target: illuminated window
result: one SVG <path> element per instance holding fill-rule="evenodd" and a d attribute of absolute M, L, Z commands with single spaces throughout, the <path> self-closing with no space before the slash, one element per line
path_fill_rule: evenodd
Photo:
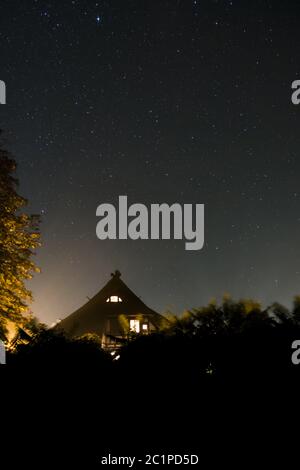
<path fill-rule="evenodd" d="M 139 333 L 140 331 L 140 324 L 139 320 L 134 319 L 130 319 L 130 331 L 133 332 Z"/>
<path fill-rule="evenodd" d="M 148 324 L 144 323 L 142 326 L 142 330 L 144 331 L 148 331 Z"/>
<path fill-rule="evenodd" d="M 109 296 L 111 297 L 107 298 L 106 302 L 114 302 L 114 303 L 118 302 L 122 302 L 122 299 L 120 297 L 113 295 L 115 296 Z"/>

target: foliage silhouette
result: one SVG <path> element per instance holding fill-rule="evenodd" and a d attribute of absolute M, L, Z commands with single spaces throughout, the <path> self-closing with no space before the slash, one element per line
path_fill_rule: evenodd
<path fill-rule="evenodd" d="M 19 344 L 11 357 L 11 364 L 36 365 L 44 367 L 62 368 L 76 366 L 78 372 L 82 364 L 84 369 L 88 366 L 98 368 L 109 366 L 116 376 L 125 377 L 129 383 L 165 384 L 180 387 L 195 387 L 213 383 L 215 380 L 238 381 L 281 380 L 283 376 L 298 377 L 297 367 L 291 363 L 291 345 L 294 340 L 300 337 L 299 298 L 295 298 L 294 306 L 290 311 L 276 303 L 263 310 L 257 302 L 246 300 L 235 302 L 229 298 L 225 298 L 220 306 L 212 302 L 208 306 L 186 311 L 182 317 L 170 316 L 168 326 L 163 328 L 159 332 L 146 335 L 133 335 L 130 340 L 121 347 L 119 361 L 112 362 L 112 356 L 102 350 L 99 338 L 95 334 L 71 340 L 66 338 L 63 334 L 39 324 L 33 319 L 28 320 L 27 326 L 33 338 L 26 344 Z"/>
<path fill-rule="evenodd" d="M 287 380 L 298 380 L 299 375 L 298 368 L 291 363 L 291 345 L 294 339 L 300 338 L 299 307 L 299 298 L 295 299 L 294 306 L 291 312 L 279 304 L 274 304 L 263 311 L 258 303 L 250 300 L 243 300 L 236 302 L 227 297 L 219 307 L 213 301 L 208 306 L 187 311 L 182 317 L 169 316 L 170 325 L 158 334 L 138 338 L 122 348 L 119 366 L 124 375 L 129 373 L 132 381 L 136 381 L 135 371 L 138 371 L 138 379 L 148 384 L 163 384 L 170 388 L 186 388 L 190 390 L 222 382 L 228 386 L 238 384 L 253 387 L 263 384 L 280 383 Z"/>

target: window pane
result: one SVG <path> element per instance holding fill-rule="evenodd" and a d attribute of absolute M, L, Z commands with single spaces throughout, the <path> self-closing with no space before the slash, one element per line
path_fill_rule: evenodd
<path fill-rule="evenodd" d="M 120 297 L 113 295 L 115 296 L 109 296 L 111 297 L 107 298 L 106 302 L 122 302 L 122 299 Z"/>
<path fill-rule="evenodd" d="M 130 331 L 132 331 L 138 333 L 140 332 L 140 324 L 139 320 L 134 319 L 130 319 Z"/>

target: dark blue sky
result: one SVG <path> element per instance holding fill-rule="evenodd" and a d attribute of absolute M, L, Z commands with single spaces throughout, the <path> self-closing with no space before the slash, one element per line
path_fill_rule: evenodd
<path fill-rule="evenodd" d="M 229 291 L 234 297 L 254 297 L 266 304 L 276 300 L 288 304 L 300 290 L 300 194 L 299 183 L 300 161 L 300 108 L 291 104 L 291 82 L 300 77 L 300 6 L 298 1 L 202 1 L 198 0 L 158 1 L 29 1 L 3 0 L 0 9 L 0 78 L 7 84 L 7 104 L 0 107 L 0 123 L 19 164 L 20 192 L 30 199 L 30 211 L 42 213 L 43 246 L 36 257 L 42 271 L 30 284 L 36 299 L 32 309 L 40 319 L 49 323 L 72 312 L 101 287 L 115 268 L 121 270 L 125 282 L 152 307 L 160 311 L 170 309 L 177 312 L 200 305 Z M 127 195 L 130 203 L 204 203 L 206 208 L 205 247 L 200 252 L 186 252 L 181 241 L 99 241 L 96 237 L 96 207 L 103 202 L 116 203 L 119 195 Z"/>

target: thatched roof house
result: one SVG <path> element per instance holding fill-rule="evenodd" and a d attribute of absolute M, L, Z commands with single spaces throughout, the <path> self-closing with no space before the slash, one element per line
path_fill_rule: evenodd
<path fill-rule="evenodd" d="M 92 298 L 84 305 L 59 323 L 56 327 L 64 331 L 67 335 L 72 337 L 79 336 L 89 333 L 97 334 L 101 339 L 103 348 L 115 348 L 131 332 L 143 334 L 147 334 L 158 329 L 164 322 L 165 318 L 144 304 L 140 298 L 130 290 L 127 286 L 121 279 L 121 274 L 118 270 L 114 272 L 111 278 L 103 288 Z"/>

